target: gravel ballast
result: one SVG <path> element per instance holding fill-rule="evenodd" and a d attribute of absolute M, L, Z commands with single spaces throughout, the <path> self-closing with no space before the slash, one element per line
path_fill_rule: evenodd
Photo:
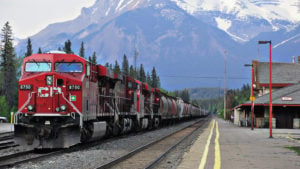
<path fill-rule="evenodd" d="M 109 142 L 105 142 L 97 146 L 87 149 L 75 152 L 63 154 L 39 161 L 26 163 L 13 167 L 15 168 L 30 169 L 34 168 L 39 169 L 55 168 L 60 169 L 79 168 L 77 169 L 83 168 L 85 169 L 90 168 L 94 168 L 97 166 L 99 166 L 119 157 L 124 154 L 128 153 L 134 149 L 159 138 L 167 135 L 173 132 L 181 129 L 195 122 L 195 120 L 190 121 L 167 127 L 134 135 L 130 135 L 123 138 L 113 140 Z"/>

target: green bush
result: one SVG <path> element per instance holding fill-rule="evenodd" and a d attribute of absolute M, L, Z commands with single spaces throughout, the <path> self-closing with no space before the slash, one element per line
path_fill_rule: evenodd
<path fill-rule="evenodd" d="M 9 120 L 10 118 L 10 112 L 8 102 L 6 100 L 5 96 L 0 96 L 0 116 L 3 116 L 8 118 Z"/>

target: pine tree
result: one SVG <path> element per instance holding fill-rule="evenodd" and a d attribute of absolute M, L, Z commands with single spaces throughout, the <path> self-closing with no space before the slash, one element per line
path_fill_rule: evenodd
<path fill-rule="evenodd" d="M 8 22 L 6 22 L 2 30 L 2 36 L 1 63 L 1 72 L 2 78 L 1 95 L 5 96 L 8 103 L 9 107 L 13 107 L 17 102 L 16 103 L 17 97 L 17 90 L 16 85 L 17 87 L 16 69 L 15 64 L 16 66 L 16 57 L 13 45 L 12 32 L 11 27 Z"/>
<path fill-rule="evenodd" d="M 189 102 L 190 100 L 189 91 L 187 89 L 183 89 L 185 90 L 181 91 L 180 96 L 184 101 Z"/>
<path fill-rule="evenodd" d="M 73 54 L 73 52 L 71 48 L 71 42 L 72 41 L 68 40 L 65 42 L 64 51 L 68 54 Z"/>
<path fill-rule="evenodd" d="M 135 71 L 135 78 L 140 81 L 141 81 L 140 77 L 140 73 L 138 72 L 140 72 L 140 68 L 138 67 Z"/>
<path fill-rule="evenodd" d="M 118 74 L 121 72 L 120 67 L 117 61 L 116 59 L 114 67 L 114 72 Z"/>
<path fill-rule="evenodd" d="M 141 63 L 139 73 L 139 77 L 142 82 L 146 82 L 146 75 L 143 67 L 143 63 L 142 65 Z"/>
<path fill-rule="evenodd" d="M 128 71 L 129 65 L 128 60 L 126 54 L 124 54 L 123 57 L 122 68 L 122 72 L 126 75 L 128 75 L 129 71 L 129 69 Z"/>
<path fill-rule="evenodd" d="M 107 68 L 109 68 L 109 63 L 107 61 L 105 64 L 106 69 Z"/>
<path fill-rule="evenodd" d="M 42 51 L 40 47 L 38 49 L 38 54 L 42 54 Z"/>
<path fill-rule="evenodd" d="M 79 53 L 79 56 L 83 58 L 85 57 L 85 52 L 84 43 L 82 40 L 81 45 Z"/>
<path fill-rule="evenodd" d="M 27 50 L 25 54 L 25 57 L 27 57 L 31 55 L 32 55 L 33 51 L 32 53 L 32 47 L 31 40 L 32 39 L 28 38 L 27 43 Z"/>
<path fill-rule="evenodd" d="M 97 59 L 96 52 L 94 50 L 92 57 L 92 63 L 97 64 Z"/>
<path fill-rule="evenodd" d="M 88 58 L 89 62 L 91 62 L 92 64 L 92 59 L 90 55 Z"/>
<path fill-rule="evenodd" d="M 59 48 L 56 50 L 61 51 L 62 51 L 61 47 L 57 47 Z"/>
<path fill-rule="evenodd" d="M 11 112 L 8 110 L 10 110 L 8 104 L 4 95 L 2 96 L 0 96 L 0 116 L 9 117 L 9 113 L 7 112 Z"/>
<path fill-rule="evenodd" d="M 151 77 L 149 72 L 147 72 L 146 79 L 146 83 L 151 85 Z"/>
<path fill-rule="evenodd" d="M 174 93 L 175 98 L 176 97 L 180 97 L 180 94 L 178 90 L 175 90 Z"/>
<path fill-rule="evenodd" d="M 131 77 L 135 77 L 135 71 L 132 65 L 130 67 L 129 74 Z"/>
<path fill-rule="evenodd" d="M 155 67 L 153 67 L 151 75 L 151 86 L 155 88 L 160 87 L 158 85 L 158 81 L 156 72 Z"/>
<path fill-rule="evenodd" d="M 160 78 L 157 74 L 157 88 L 160 88 L 161 87 Z"/>

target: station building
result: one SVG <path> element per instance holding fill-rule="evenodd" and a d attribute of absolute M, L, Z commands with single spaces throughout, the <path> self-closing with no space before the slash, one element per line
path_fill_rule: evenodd
<path fill-rule="evenodd" d="M 273 128 L 300 128 L 300 63 L 279 63 L 273 62 L 272 65 L 272 111 L 273 115 L 272 124 Z M 253 104 L 254 110 L 254 127 L 261 128 L 265 127 L 269 127 L 269 62 L 263 62 L 253 61 L 252 64 L 253 69 L 252 73 L 252 77 L 253 83 L 252 87 L 256 98 Z M 234 124 L 241 126 L 251 126 L 251 103 L 252 102 L 248 101 L 244 103 L 237 106 L 233 109 L 234 117 Z"/>

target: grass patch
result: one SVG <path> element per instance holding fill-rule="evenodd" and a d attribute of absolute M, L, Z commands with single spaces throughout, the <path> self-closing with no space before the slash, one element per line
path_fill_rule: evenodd
<path fill-rule="evenodd" d="M 300 147 L 295 147 L 289 146 L 285 148 L 292 150 L 296 152 L 299 157 L 300 155 Z"/>

